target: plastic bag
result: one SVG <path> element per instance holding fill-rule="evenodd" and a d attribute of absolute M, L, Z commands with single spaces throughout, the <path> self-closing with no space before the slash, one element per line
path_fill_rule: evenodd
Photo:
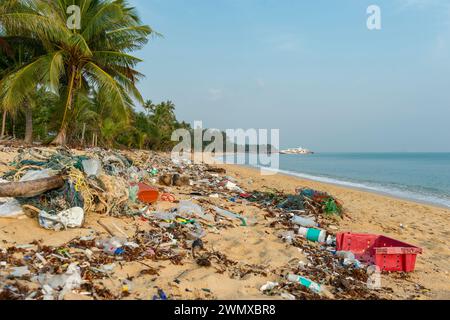
<path fill-rule="evenodd" d="M 13 198 L 7 198 L 6 197 L 7 201 L 2 203 L 0 199 L 0 218 L 14 218 L 23 215 L 23 211 L 22 211 L 20 203 L 17 200 Z"/>
<path fill-rule="evenodd" d="M 99 159 L 90 159 L 88 160 L 83 160 L 82 163 L 83 169 L 87 176 L 90 177 L 94 176 L 97 177 L 102 171 L 102 165 Z"/>
<path fill-rule="evenodd" d="M 77 228 L 82 226 L 84 221 L 84 210 L 79 207 L 75 207 L 64 211 L 56 215 L 52 215 L 42 210 L 39 214 L 39 224 L 44 228 L 50 230 L 60 231 L 62 229 L 73 228 Z"/>
<path fill-rule="evenodd" d="M 189 201 L 183 200 L 185 201 L 180 201 L 179 208 L 178 206 L 177 213 L 181 216 L 185 216 L 183 217 L 190 216 L 195 216 L 203 219 L 209 221 L 213 222 L 214 218 L 210 215 L 205 214 L 202 208 L 198 205 L 190 201 Z"/>
<path fill-rule="evenodd" d="M 31 170 L 26 173 L 20 180 L 20 182 L 25 182 L 37 180 L 42 179 L 49 178 L 54 175 L 54 171 L 49 169 L 45 169 L 41 170 Z"/>

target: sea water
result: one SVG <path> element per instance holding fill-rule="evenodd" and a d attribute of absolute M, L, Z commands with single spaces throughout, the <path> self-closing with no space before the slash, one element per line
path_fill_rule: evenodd
<path fill-rule="evenodd" d="M 450 153 L 320 153 L 312 155 L 280 155 L 280 167 L 279 172 L 308 179 L 371 191 L 411 200 L 428 203 L 450 208 Z"/>

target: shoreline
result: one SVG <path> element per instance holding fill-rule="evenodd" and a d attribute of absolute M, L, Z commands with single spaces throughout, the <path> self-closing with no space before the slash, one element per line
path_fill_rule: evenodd
<path fill-rule="evenodd" d="M 364 184 L 359 182 L 345 181 L 340 182 L 338 178 L 332 178 L 325 177 L 315 176 L 311 174 L 292 171 L 288 170 L 267 168 L 267 171 L 276 172 L 274 175 L 283 175 L 313 182 L 321 183 L 327 185 L 333 185 L 333 186 L 375 194 L 395 199 L 429 206 L 441 209 L 445 209 L 450 211 L 450 206 L 433 201 L 431 201 L 395 194 L 388 191 L 378 190 L 369 186 L 364 186 Z M 206 163 L 210 163 L 210 160 L 213 164 L 222 165 L 232 165 L 241 166 L 253 169 L 257 171 L 265 170 L 265 168 L 261 166 L 257 166 L 246 164 L 238 164 L 224 163 L 221 158 L 231 155 L 235 156 L 235 154 L 218 153 L 211 159 L 207 156 Z M 337 182 L 329 181 L 323 181 L 323 179 L 329 179 L 334 180 Z M 350 184 L 361 184 L 361 187 Z"/>
<path fill-rule="evenodd" d="M 303 173 L 285 170 L 279 169 L 275 175 L 278 175 L 292 177 L 308 181 L 349 189 L 357 191 L 365 192 L 370 194 L 374 194 L 391 198 L 404 201 L 433 207 L 439 209 L 445 209 L 450 211 L 450 207 L 429 201 L 417 199 L 413 199 L 408 197 L 404 197 L 379 190 L 374 190 L 369 188 L 347 185 L 344 183 L 335 183 L 327 181 L 322 181 L 318 179 L 310 178 L 302 176 L 300 175 L 309 175 Z M 259 171 L 265 168 L 248 165 L 235 165 L 245 167 Z"/>

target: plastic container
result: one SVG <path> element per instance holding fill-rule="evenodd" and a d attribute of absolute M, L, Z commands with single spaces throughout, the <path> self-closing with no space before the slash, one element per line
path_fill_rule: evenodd
<path fill-rule="evenodd" d="M 305 228 L 301 227 L 298 232 L 298 234 L 302 237 L 314 242 L 324 243 L 326 242 L 326 238 L 327 236 L 326 231 L 318 229 L 310 228 Z"/>
<path fill-rule="evenodd" d="M 318 227 L 318 225 L 314 219 L 310 218 L 306 218 L 295 215 L 291 220 L 292 223 L 303 227 L 309 228 L 313 228 Z"/>
<path fill-rule="evenodd" d="M 149 186 L 143 183 L 138 183 L 136 184 L 131 184 L 131 186 L 133 186 L 137 185 L 139 188 L 137 195 L 138 198 L 141 202 L 149 204 L 155 203 L 158 199 L 159 197 L 159 193 L 158 189 Z"/>
<path fill-rule="evenodd" d="M 366 234 L 346 233 L 339 233 L 337 236 L 337 251 L 349 251 L 353 253 L 358 260 L 369 264 L 373 264 L 379 267 L 381 271 L 387 271 L 392 272 L 397 271 L 410 272 L 414 272 L 417 254 L 421 254 L 423 250 L 415 246 L 381 235 Z"/>

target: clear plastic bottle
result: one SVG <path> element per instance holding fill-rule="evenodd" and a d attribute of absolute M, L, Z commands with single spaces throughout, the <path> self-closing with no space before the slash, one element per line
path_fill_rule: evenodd
<path fill-rule="evenodd" d="M 294 283 L 298 283 L 314 292 L 318 294 L 321 294 L 322 292 L 322 286 L 317 283 L 308 279 L 297 275 L 291 274 L 290 273 L 287 277 L 287 280 Z"/>
<path fill-rule="evenodd" d="M 325 230 L 323 230 L 312 228 L 305 228 L 302 227 L 298 230 L 298 234 L 302 237 L 314 242 L 325 243 L 327 235 Z"/>
<path fill-rule="evenodd" d="M 234 218 L 239 220 L 242 222 L 242 226 L 247 226 L 247 220 L 243 217 L 239 215 L 229 211 L 222 209 L 218 207 L 213 207 L 213 208 L 216 212 L 218 214 L 221 216 L 230 218 Z"/>
<path fill-rule="evenodd" d="M 346 267 L 350 267 L 351 266 L 355 268 L 360 268 L 361 266 L 361 262 L 355 258 L 355 257 L 354 253 L 347 251 L 337 251 L 336 253 L 336 257 L 342 260 L 342 264 Z"/>
<path fill-rule="evenodd" d="M 295 215 L 294 216 L 291 220 L 292 223 L 303 227 L 311 228 L 318 227 L 318 223 L 313 219 L 311 218 L 306 218 Z"/>

